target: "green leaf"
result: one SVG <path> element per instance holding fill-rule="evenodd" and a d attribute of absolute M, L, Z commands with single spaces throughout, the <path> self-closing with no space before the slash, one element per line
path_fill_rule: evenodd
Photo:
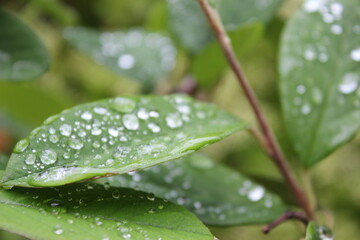
<path fill-rule="evenodd" d="M 145 168 L 192 153 L 208 144 L 216 142 L 237 130 L 244 129 L 246 124 L 211 104 L 193 101 L 190 97 L 179 95 L 171 95 L 169 96 L 130 96 L 104 100 L 77 106 L 47 119 L 42 126 L 34 130 L 29 137 L 18 142 L 11 157 L 3 179 L 4 185 L 35 186 L 56 186 L 94 177 L 125 173 L 131 171 Z"/>
<path fill-rule="evenodd" d="M 44 46 L 34 32 L 29 28 L 15 16 L 1 9 L 0 10 L 0 80 L 9 80 L 16 81 L 31 80 L 37 78 L 49 69 L 49 56 Z"/>
<path fill-rule="evenodd" d="M 345 0 L 334 1 L 326 0 L 317 2 L 308 0 L 289 23 L 286 28 L 282 38 L 280 61 L 280 71 L 281 79 L 280 83 L 282 104 L 286 125 L 294 147 L 301 161 L 306 167 L 310 167 L 347 142 L 355 135 L 360 126 L 360 28 L 358 24 L 360 20 L 360 5 L 359 1 Z"/>
<path fill-rule="evenodd" d="M 9 157 L 0 153 L 0 171 L 3 170 L 5 170 L 7 164 L 9 159 Z"/>
<path fill-rule="evenodd" d="M 201 9 L 197 1 L 193 0 L 183 0 L 179 1 L 175 0 L 167 0 L 169 12 L 169 26 L 174 35 L 175 35 L 183 46 L 193 53 L 199 52 L 202 49 L 213 40 L 213 34 Z M 269 21 L 276 12 L 282 0 L 259 1 L 249 0 L 228 0 L 224 1 L 218 1 L 212 5 L 216 5 L 226 29 L 231 31 L 235 30 L 241 26 L 250 22 L 255 21 L 265 22 Z"/>
<path fill-rule="evenodd" d="M 226 60 L 222 51 L 217 42 L 212 42 L 214 43 L 209 44 L 195 56 L 191 64 L 191 68 L 190 70 L 198 82 L 199 85 L 203 87 L 210 87 L 214 85 L 220 78 L 225 69 L 227 68 L 228 64 Z M 258 41 L 262 36 L 264 29 L 262 23 L 253 23 L 248 25 L 241 27 L 235 31 L 229 33 L 229 37 L 234 45 L 234 51 L 238 57 L 243 55 L 250 49 L 255 46 Z"/>
<path fill-rule="evenodd" d="M 75 28 L 69 28 L 65 29 L 64 36 L 74 47 L 93 58 L 96 62 L 105 66 L 117 73 L 139 81 L 144 85 L 145 89 L 153 88 L 155 83 L 163 79 L 174 67 L 176 55 L 176 50 L 173 46 L 171 41 L 168 37 L 155 33 L 148 32 L 138 29 L 134 29 L 127 32 L 99 32 L 84 28 L 79 27 Z"/>
<path fill-rule="evenodd" d="M 306 240 L 332 240 L 333 238 L 333 236 L 331 230 L 324 226 L 319 226 L 313 222 L 310 222 L 307 227 L 306 232 Z"/>
<path fill-rule="evenodd" d="M 214 239 L 206 227 L 191 213 L 179 206 L 147 194 L 129 189 L 115 188 L 93 184 L 74 184 L 74 185 L 57 188 L 31 189 L 15 188 L 11 190 L 0 190 L 0 228 L 33 239 L 59 240 L 72 239 L 104 240 L 111 239 L 128 239 L 137 240 L 152 239 L 175 240 L 209 240 Z"/>
<path fill-rule="evenodd" d="M 277 196 L 265 191 L 263 187 L 253 182 L 249 179 L 219 164 L 214 163 L 210 158 L 200 154 L 193 154 L 180 160 L 169 162 L 137 172 L 115 176 L 97 181 L 110 184 L 111 186 L 135 188 L 155 195 L 185 207 L 196 214 L 202 221 L 208 225 L 217 226 L 224 226 L 254 224 L 267 223 L 276 219 L 285 211 L 285 207 Z"/>

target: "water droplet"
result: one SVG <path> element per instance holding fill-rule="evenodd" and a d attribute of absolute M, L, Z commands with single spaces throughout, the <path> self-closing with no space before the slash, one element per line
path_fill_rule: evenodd
<path fill-rule="evenodd" d="M 355 61 L 360 61 L 360 48 L 358 48 L 353 50 L 352 50 L 350 54 L 351 59 Z"/>
<path fill-rule="evenodd" d="M 301 113 L 305 115 L 306 115 L 310 114 L 312 109 L 310 105 L 308 104 L 304 104 L 301 108 Z"/>
<path fill-rule="evenodd" d="M 118 111 L 122 113 L 127 113 L 131 112 L 135 109 L 136 105 L 136 102 L 128 98 L 125 98 L 119 97 L 115 99 L 114 98 L 112 105 L 113 108 Z"/>
<path fill-rule="evenodd" d="M 59 130 L 61 135 L 66 136 L 70 136 L 71 132 L 72 132 L 72 128 L 71 126 L 67 124 L 64 124 L 60 126 Z"/>
<path fill-rule="evenodd" d="M 149 116 L 153 118 L 157 118 L 161 115 L 156 111 L 150 111 Z"/>
<path fill-rule="evenodd" d="M 315 0 L 309 0 L 305 2 L 303 6 L 305 11 L 310 13 L 315 12 L 319 10 L 323 4 L 323 1 Z"/>
<path fill-rule="evenodd" d="M 155 208 L 150 208 L 148 211 L 148 213 L 152 214 L 156 212 Z"/>
<path fill-rule="evenodd" d="M 150 123 L 149 122 L 148 127 L 153 133 L 156 133 L 160 132 L 161 129 L 160 128 L 156 123 Z"/>
<path fill-rule="evenodd" d="M 101 134 L 102 132 L 102 130 L 98 128 L 94 128 L 91 130 L 91 134 L 95 136 L 97 136 Z"/>
<path fill-rule="evenodd" d="M 54 143 L 54 144 L 58 142 L 59 141 L 59 137 L 56 135 L 50 135 L 49 138 L 50 142 Z"/>
<path fill-rule="evenodd" d="M 117 190 L 116 190 L 112 192 L 112 197 L 115 199 L 119 199 L 120 197 L 120 192 Z"/>
<path fill-rule="evenodd" d="M 308 49 L 308 51 L 307 49 L 304 53 L 304 57 L 306 60 L 310 60 L 310 61 L 315 59 L 315 55 L 314 51 Z"/>
<path fill-rule="evenodd" d="M 57 153 L 54 151 L 50 149 L 49 149 L 42 151 L 42 154 L 41 152 L 40 158 L 41 162 L 47 165 L 55 163 L 57 160 Z"/>
<path fill-rule="evenodd" d="M 85 112 L 81 114 L 81 118 L 88 121 L 92 119 L 92 115 L 89 111 L 85 111 Z"/>
<path fill-rule="evenodd" d="M 154 201 L 155 199 L 155 195 L 153 193 L 149 193 L 147 196 L 147 199 L 151 201 Z"/>
<path fill-rule="evenodd" d="M 259 186 L 256 187 L 252 189 L 248 192 L 247 196 L 250 201 L 256 202 L 262 199 L 265 193 L 265 191 L 263 187 Z"/>
<path fill-rule="evenodd" d="M 113 166 L 115 161 L 113 160 L 115 159 L 107 159 L 105 163 L 107 167 L 108 166 Z"/>
<path fill-rule="evenodd" d="M 119 135 L 119 131 L 117 129 L 113 128 L 109 128 L 108 131 L 109 134 L 114 137 L 118 137 Z"/>
<path fill-rule="evenodd" d="M 67 221 L 69 224 L 73 224 L 74 222 L 74 220 L 70 219 Z"/>
<path fill-rule="evenodd" d="M 357 88 L 359 84 L 360 78 L 360 77 L 358 74 L 354 73 L 349 73 L 345 74 L 339 86 L 338 87 L 339 91 L 344 94 L 349 94 L 354 92 Z"/>
<path fill-rule="evenodd" d="M 95 225 L 100 226 L 103 224 L 103 223 L 100 218 L 96 217 L 95 218 Z"/>
<path fill-rule="evenodd" d="M 36 155 L 31 153 L 29 154 L 28 154 L 25 160 L 25 163 L 29 165 L 33 165 L 35 163 L 36 159 Z"/>
<path fill-rule="evenodd" d="M 194 202 L 194 205 L 195 209 L 200 209 L 202 206 L 201 202 Z"/>
<path fill-rule="evenodd" d="M 137 117 L 133 114 L 127 114 L 123 116 L 123 123 L 125 127 L 129 130 L 137 130 L 139 127 L 139 121 Z"/>
<path fill-rule="evenodd" d="M 181 127 L 183 123 L 181 118 L 178 113 L 172 113 L 174 114 L 169 114 L 167 115 L 165 121 L 166 119 L 166 123 L 168 127 L 172 128 L 176 128 Z"/>
<path fill-rule="evenodd" d="M 77 139 L 70 138 L 68 142 L 68 144 L 71 148 L 75 150 L 79 150 L 83 148 L 84 144 L 83 142 Z"/>
<path fill-rule="evenodd" d="M 54 228 L 54 232 L 56 235 L 60 235 L 64 232 L 61 226 L 60 225 L 56 225 Z"/>
<path fill-rule="evenodd" d="M 94 112 L 98 114 L 103 115 L 107 113 L 107 109 L 102 107 L 94 107 Z"/>
<path fill-rule="evenodd" d="M 149 118 L 149 114 L 147 110 L 143 108 L 141 108 L 137 113 L 138 118 L 145 120 L 147 120 Z"/>
<path fill-rule="evenodd" d="M 123 234 L 122 237 L 125 239 L 130 239 L 131 238 L 131 234 L 129 233 L 125 233 L 127 234 Z"/>
<path fill-rule="evenodd" d="M 15 146 L 13 151 L 16 153 L 20 153 L 25 151 L 29 145 L 29 140 L 30 139 L 26 138 L 21 140 L 15 145 L 17 146 Z"/>
<path fill-rule="evenodd" d="M 121 55 L 118 59 L 118 66 L 123 69 L 130 69 L 134 67 L 135 63 L 136 62 L 134 57 L 132 56 L 134 55 L 128 54 L 125 54 Z"/>
<path fill-rule="evenodd" d="M 337 16 L 341 16 L 343 11 L 343 5 L 337 2 L 335 2 L 330 5 L 330 9 L 332 13 L 333 14 Z"/>

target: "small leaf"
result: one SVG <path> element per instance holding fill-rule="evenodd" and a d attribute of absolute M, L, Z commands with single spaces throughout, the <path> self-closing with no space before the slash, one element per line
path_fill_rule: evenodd
<path fill-rule="evenodd" d="M 197 1 L 193 0 L 183 0 L 179 1 L 175 0 L 167 0 L 169 12 L 169 26 L 173 33 L 179 40 L 183 46 L 187 48 L 190 52 L 194 53 L 198 52 L 214 39 L 212 32 L 202 11 Z M 249 0 L 227 0 L 225 1 L 217 1 L 213 4 L 218 10 L 226 29 L 232 31 L 252 21 L 268 22 L 276 12 L 282 0 L 259 1 Z"/>
<path fill-rule="evenodd" d="M 284 212 L 285 208 L 280 199 L 274 195 L 265 191 L 263 187 L 253 182 L 249 179 L 225 167 L 215 163 L 210 159 L 200 154 L 193 154 L 180 160 L 169 162 L 137 172 L 130 173 L 98 180 L 100 182 L 112 185 L 110 186 L 135 188 L 155 195 L 185 207 L 196 214 L 202 221 L 208 225 L 219 226 L 241 225 L 267 223 L 273 221 Z"/>
<path fill-rule="evenodd" d="M 84 28 L 79 27 L 75 28 L 67 28 L 64 32 L 64 37 L 76 48 L 93 58 L 96 62 L 105 66 L 117 73 L 139 81 L 147 88 L 154 87 L 156 82 L 164 78 L 169 71 L 171 71 L 175 64 L 176 50 L 172 44 L 171 40 L 167 37 L 156 33 L 148 33 L 142 30 L 136 29 L 125 32 L 99 32 Z"/>
<path fill-rule="evenodd" d="M 199 85 L 203 87 L 210 87 L 214 85 L 216 81 L 220 79 L 221 75 L 227 67 L 228 65 L 223 53 L 219 46 L 217 42 L 214 42 L 209 44 L 195 56 L 191 64 L 191 72 L 198 82 Z M 229 36 L 234 46 L 234 51 L 238 57 L 243 55 L 250 49 L 255 46 L 258 41 L 261 37 L 263 33 L 263 25 L 259 23 L 254 23 L 241 27 L 235 31 L 229 33 Z"/>
<path fill-rule="evenodd" d="M 199 220 L 184 208 L 158 198 L 150 198 L 148 194 L 128 189 L 114 188 L 93 184 L 75 184 L 67 187 L 40 189 L 31 189 L 15 188 L 11 190 L 0 190 L 0 228 L 33 239 L 61 240 L 68 239 L 87 239 L 91 240 L 124 239 L 140 240 L 149 239 L 178 240 L 209 240 L 213 239 L 212 235 Z"/>
<path fill-rule="evenodd" d="M 319 226 L 313 222 L 310 222 L 307 227 L 306 234 L 306 240 L 332 240 L 333 238 L 333 236 L 331 230 L 324 226 Z"/>
<path fill-rule="evenodd" d="M 280 57 L 280 71 L 281 79 L 280 83 L 283 112 L 288 131 L 300 160 L 306 167 L 310 167 L 347 142 L 355 135 L 360 126 L 360 28 L 358 24 L 360 20 L 360 5 L 358 1 L 346 0 L 332 1 L 328 0 L 320 1 L 308 0 L 289 23 L 286 28 L 282 38 L 282 45 Z"/>
<path fill-rule="evenodd" d="M 65 111 L 46 120 L 42 126 L 32 131 L 29 137 L 18 142 L 11 157 L 3 179 L 4 185 L 35 186 L 52 186 L 61 185 L 93 177 L 125 173 L 131 171 L 145 168 L 192 153 L 208 144 L 216 142 L 237 130 L 244 129 L 246 124 L 209 103 L 197 102 L 188 97 L 181 95 L 159 96 L 145 96 L 119 97 L 81 105 Z"/>
<path fill-rule="evenodd" d="M 40 76 L 49 69 L 49 56 L 44 46 L 32 30 L 26 26 L 26 25 L 13 15 L 1 9 L 0 10 L 0 80 L 11 80 L 16 81 L 31 80 Z"/>

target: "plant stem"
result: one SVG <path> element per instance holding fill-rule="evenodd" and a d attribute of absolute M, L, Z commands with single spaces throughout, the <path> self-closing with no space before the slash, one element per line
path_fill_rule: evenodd
<path fill-rule="evenodd" d="M 244 92 L 249 103 L 250 104 L 259 124 L 265 142 L 267 147 L 265 149 L 273 160 L 298 201 L 299 206 L 301 206 L 309 219 L 313 219 L 313 213 L 308 200 L 305 194 L 297 183 L 293 174 L 269 126 L 260 108 L 257 98 L 247 80 L 247 79 L 235 54 L 230 40 L 224 28 L 217 11 L 210 6 L 207 0 L 198 0 L 199 3 L 210 25 L 213 30 L 223 52 L 236 77 Z"/>
<path fill-rule="evenodd" d="M 308 220 L 305 214 L 303 213 L 288 211 L 287 211 L 280 217 L 273 222 L 263 228 L 262 227 L 262 232 L 266 234 L 270 232 L 270 231 L 278 225 L 287 220 L 291 219 L 295 219 L 299 220 L 305 224 L 306 226 L 308 222 Z"/>

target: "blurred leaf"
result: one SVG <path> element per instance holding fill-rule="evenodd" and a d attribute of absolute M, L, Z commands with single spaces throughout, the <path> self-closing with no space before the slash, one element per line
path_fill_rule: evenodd
<path fill-rule="evenodd" d="M 183 46 L 187 48 L 190 52 L 194 53 L 198 52 L 213 40 L 213 34 L 201 9 L 197 1 L 193 0 L 167 0 L 169 12 L 169 26 L 173 33 L 179 40 Z M 253 21 L 268 22 L 275 14 L 279 6 L 282 2 L 282 0 L 272 0 L 268 1 L 260 0 L 228 0 L 224 1 L 218 1 L 212 5 L 216 5 L 222 20 L 226 29 L 231 31 L 237 29 L 243 25 Z"/>
<path fill-rule="evenodd" d="M 331 230 L 324 226 L 319 226 L 313 222 L 310 222 L 307 227 L 306 234 L 306 240 L 332 240 L 333 238 Z"/>
<path fill-rule="evenodd" d="M 77 23 L 78 21 L 78 17 L 75 11 L 61 1 L 57 0 L 32 0 L 31 2 L 32 4 L 37 6 L 40 10 L 48 14 L 62 25 L 65 26 L 73 25 Z"/>
<path fill-rule="evenodd" d="M 245 124 L 231 115 L 211 104 L 197 102 L 188 97 L 181 95 L 159 96 L 143 96 L 121 97 L 81 105 L 65 111 L 46 120 L 42 126 L 34 130 L 29 137 L 18 142 L 11 157 L 3 179 L 4 185 L 33 186 L 56 186 L 94 177 L 119 174 L 148 167 L 189 154 L 207 145 L 218 141 L 236 131 L 245 128 Z"/>
<path fill-rule="evenodd" d="M 360 126 L 360 35 L 360 28 L 358 24 L 360 20 L 360 5 L 359 1 L 341 0 L 336 2 L 328 0 L 317 2 L 309 0 L 304 3 L 301 9 L 288 24 L 283 35 L 280 63 L 280 72 L 281 78 L 280 85 L 283 110 L 286 125 L 296 151 L 301 161 L 306 167 L 310 167 L 325 157 L 337 148 L 350 140 L 356 133 Z"/>
<path fill-rule="evenodd" d="M 12 83 L 8 82 L 0 82 L 0 111 L 7 113 L 15 119 L 18 119 L 27 124 L 34 126 L 39 125 L 46 118 L 58 112 L 71 105 L 66 99 L 59 99 L 54 97 L 52 93 L 41 90 L 37 87 L 29 85 L 17 84 Z"/>
<path fill-rule="evenodd" d="M 64 32 L 64 36 L 74 47 L 93 58 L 96 62 L 105 66 L 117 73 L 139 81 L 143 84 L 145 90 L 152 89 L 158 81 L 162 80 L 167 74 L 174 67 L 176 55 L 176 49 L 174 48 L 170 39 L 157 33 L 148 33 L 142 30 L 131 30 L 127 32 L 105 32 L 101 33 L 93 30 L 78 27 L 76 28 L 67 28 Z"/>
<path fill-rule="evenodd" d="M 249 179 L 219 164 L 214 163 L 211 159 L 200 154 L 193 154 L 180 160 L 169 162 L 137 172 L 115 176 L 99 180 L 99 182 L 108 183 L 112 186 L 133 188 L 150 193 L 152 193 L 159 197 L 167 199 L 175 203 L 182 205 L 197 215 L 206 225 L 218 226 L 241 225 L 267 223 L 273 221 L 283 213 L 285 208 L 280 199 L 274 195 L 265 191 L 263 187 L 253 182 Z"/>
<path fill-rule="evenodd" d="M 11 80 L 15 81 L 32 80 L 40 76 L 49 69 L 49 56 L 44 46 L 34 32 L 29 28 L 15 16 L 1 9 L 0 10 L 0 80 Z"/>
<path fill-rule="evenodd" d="M 191 72 L 197 80 L 199 85 L 203 87 L 211 87 L 221 76 L 224 71 L 228 65 L 223 53 L 219 46 L 218 42 L 214 42 L 208 45 L 195 56 L 191 66 Z M 253 23 L 240 28 L 235 31 L 229 33 L 229 36 L 233 44 L 236 55 L 239 56 L 244 55 L 247 51 L 255 46 L 259 39 L 261 39 L 263 32 L 263 25 L 259 23 Z"/>
<path fill-rule="evenodd" d="M 9 159 L 9 157 L 0 153 L 0 171 L 3 170 L 5 170 L 7 164 Z"/>
<path fill-rule="evenodd" d="M 113 188 L 92 184 L 77 184 L 58 188 L 36 189 L 28 189 L 18 188 L 11 190 L 0 190 L 0 227 L 5 230 L 34 239 L 60 240 L 75 239 L 103 240 L 108 239 L 127 239 L 140 240 L 147 239 L 180 240 L 191 240 L 195 239 L 208 240 L 214 239 L 211 234 L 204 225 L 189 212 L 183 208 L 141 192 L 129 189 Z"/>
<path fill-rule="evenodd" d="M 173 33 L 178 39 L 181 44 L 191 52 L 195 53 L 200 50 L 210 42 L 212 41 L 213 37 L 212 31 L 209 27 L 205 17 L 197 1 L 193 0 L 167 0 L 168 4 L 169 18 L 169 27 Z"/>

